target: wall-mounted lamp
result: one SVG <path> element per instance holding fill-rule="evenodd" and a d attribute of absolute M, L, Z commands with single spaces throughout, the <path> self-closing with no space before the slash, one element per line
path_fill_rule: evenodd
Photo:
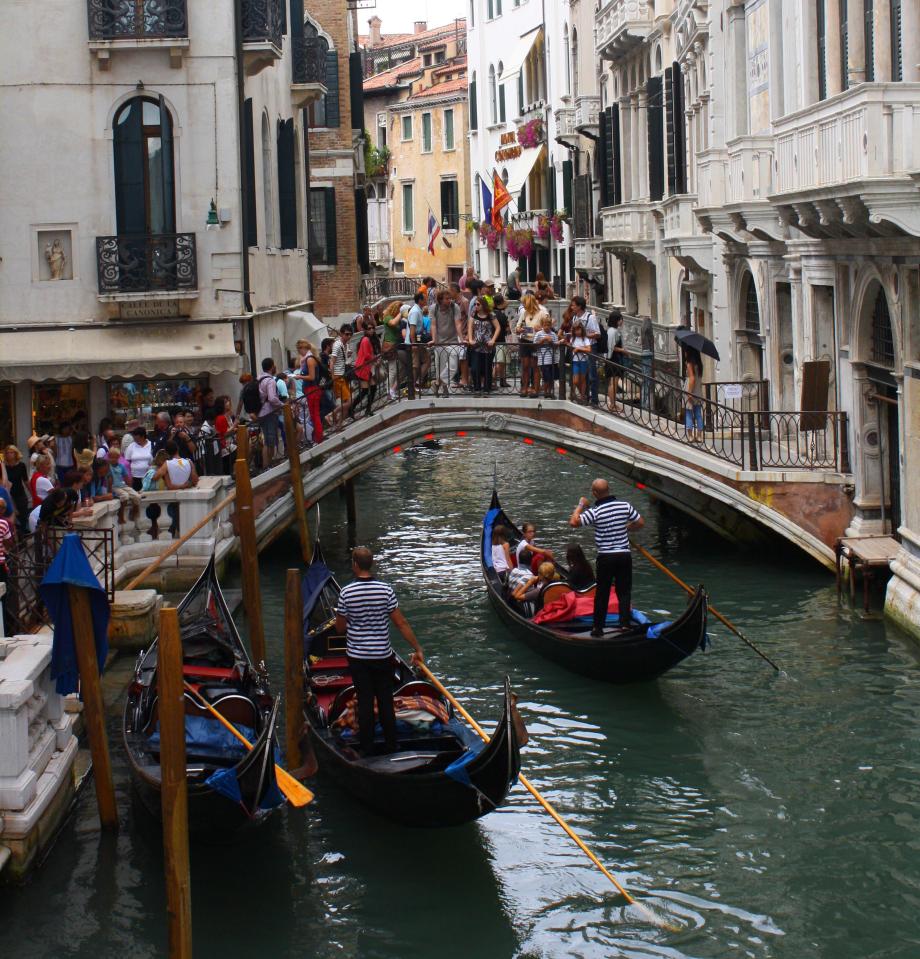
<path fill-rule="evenodd" d="M 218 217 L 218 213 L 215 201 L 212 197 L 206 221 L 206 227 L 207 231 L 220 229 L 220 222 Z"/>

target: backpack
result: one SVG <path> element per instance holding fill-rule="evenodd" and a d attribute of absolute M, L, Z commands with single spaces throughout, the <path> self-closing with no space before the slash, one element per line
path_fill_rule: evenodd
<path fill-rule="evenodd" d="M 258 415 L 262 405 L 261 393 L 259 381 L 255 380 L 251 380 L 244 385 L 241 396 L 245 412 L 252 415 Z"/>
<path fill-rule="evenodd" d="M 606 356 L 608 351 L 607 346 L 607 328 L 601 317 L 589 310 L 586 311 L 582 319 L 586 327 L 589 317 L 593 317 L 597 324 L 601 335 L 592 344 L 592 352 Z"/>

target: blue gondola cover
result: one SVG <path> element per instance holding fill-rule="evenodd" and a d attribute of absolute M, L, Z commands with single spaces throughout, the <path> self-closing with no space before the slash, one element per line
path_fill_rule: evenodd
<path fill-rule="evenodd" d="M 100 675 L 103 671 L 108 650 L 107 637 L 110 613 L 107 595 L 93 572 L 79 536 L 75 533 L 66 535 L 39 588 L 40 593 L 54 624 L 51 670 L 51 675 L 56 681 L 56 691 L 63 696 L 77 691 L 78 671 L 68 587 L 75 586 L 89 590 L 97 658 Z"/>

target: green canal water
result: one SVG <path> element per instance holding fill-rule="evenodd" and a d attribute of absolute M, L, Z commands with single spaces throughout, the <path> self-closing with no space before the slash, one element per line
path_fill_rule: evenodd
<path fill-rule="evenodd" d="M 569 538 L 564 520 L 592 477 L 592 467 L 517 443 L 456 440 L 391 456 L 359 480 L 357 541 L 378 552 L 381 574 L 393 583 L 436 671 L 481 721 L 496 720 L 503 675 L 511 675 L 531 737 L 523 769 L 628 888 L 650 899 L 681 928 L 671 932 L 644 923 L 519 786 L 505 808 L 468 827 L 441 831 L 410 831 L 379 819 L 319 778 L 316 803 L 304 811 L 288 811 L 228 846 L 194 846 L 192 860 L 195 955 L 385 959 L 545 957 L 707 957 L 897 959 L 920 956 L 920 658 L 911 641 L 881 621 L 838 606 L 831 576 L 788 551 L 734 549 L 689 520 L 627 491 L 649 522 L 640 539 L 689 582 L 706 582 L 715 604 L 786 668 L 781 678 L 723 628 L 713 627 L 711 651 L 696 655 L 656 684 L 621 689 L 573 676 L 527 650 L 495 619 L 483 592 L 477 558 L 478 529 L 495 469 L 508 513 L 537 521 L 547 543 L 562 548 Z M 87 790 L 47 861 L 27 887 L 0 890 L 0 956 L 16 959 L 166 955 L 160 833 L 132 801 L 125 765 L 114 747 L 122 826 L 116 839 L 99 837 L 91 788 Z M 262 559 L 262 582 L 271 658 L 279 676 L 284 570 L 297 562 L 297 542 L 289 537 Z M 663 576 L 638 562 L 634 598 L 639 609 L 678 611 L 685 599 Z M 334 495 L 322 505 L 322 541 L 331 565 L 344 571 L 348 546 L 343 503 Z"/>

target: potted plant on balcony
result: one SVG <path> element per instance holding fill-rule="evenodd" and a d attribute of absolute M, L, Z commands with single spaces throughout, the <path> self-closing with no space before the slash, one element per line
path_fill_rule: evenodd
<path fill-rule="evenodd" d="M 517 137 L 519 145 L 524 148 L 533 148 L 538 146 L 544 141 L 544 124 L 542 118 L 536 118 L 526 122 L 519 127 L 517 131 Z"/>
<path fill-rule="evenodd" d="M 534 247 L 534 234 L 532 230 L 528 229 L 509 230 L 506 239 L 509 256 L 515 259 L 527 259 L 532 255 Z"/>
<path fill-rule="evenodd" d="M 368 177 L 382 177 L 387 175 L 388 171 L 388 163 L 391 155 L 389 150 L 386 146 L 378 147 L 371 146 L 369 142 L 365 140 L 365 172 Z"/>
<path fill-rule="evenodd" d="M 565 210 L 555 212 L 549 223 L 549 230 L 554 242 L 561 244 L 564 238 L 564 226 L 568 221 L 568 217 Z"/>

